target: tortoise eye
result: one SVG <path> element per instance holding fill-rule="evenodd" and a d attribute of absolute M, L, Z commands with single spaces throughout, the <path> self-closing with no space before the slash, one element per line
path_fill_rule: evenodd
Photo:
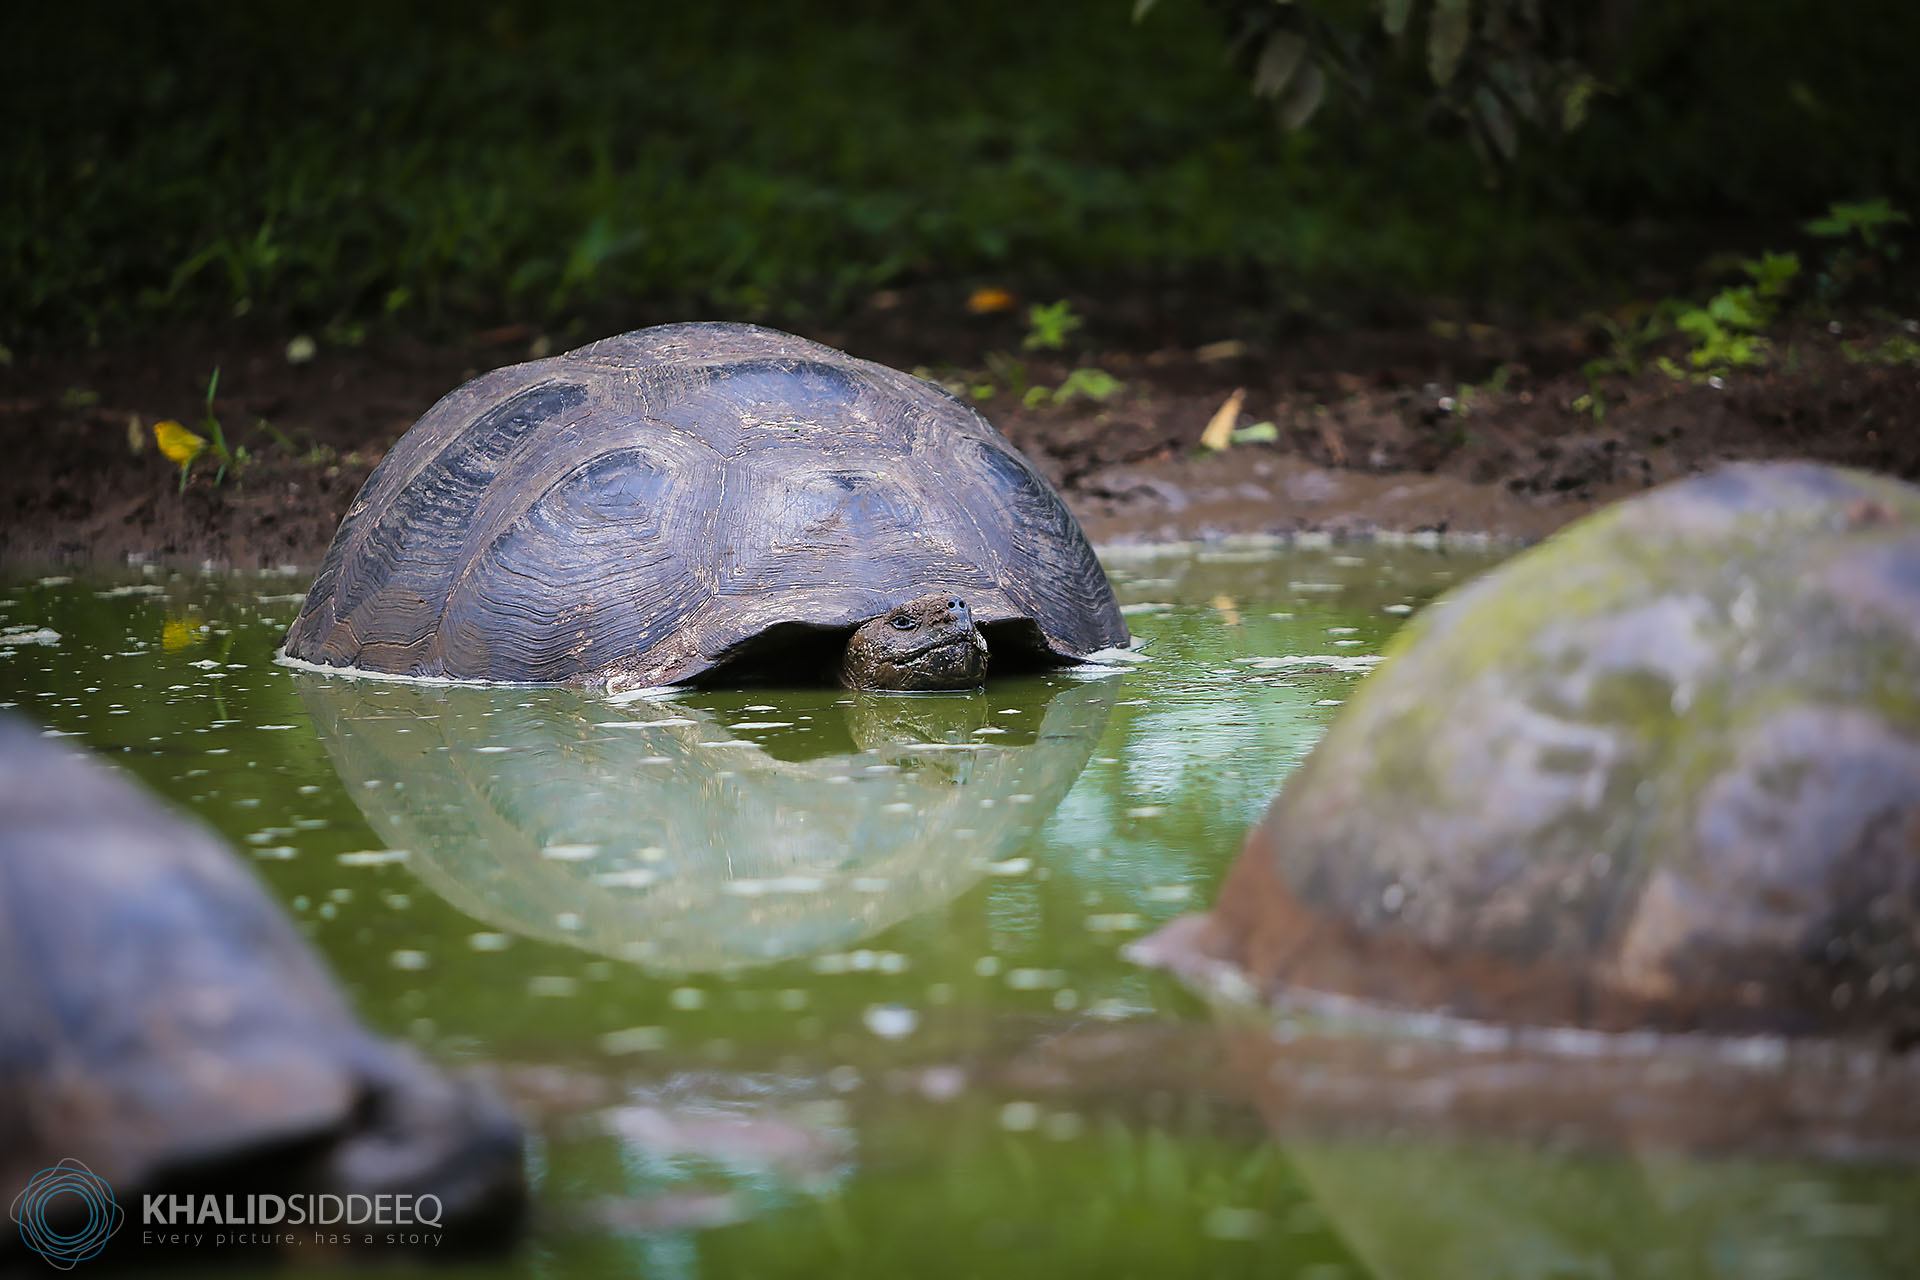
<path fill-rule="evenodd" d="M 908 615 L 894 615 L 890 620 L 890 625 L 896 629 L 904 631 L 914 629 L 916 624 Z"/>

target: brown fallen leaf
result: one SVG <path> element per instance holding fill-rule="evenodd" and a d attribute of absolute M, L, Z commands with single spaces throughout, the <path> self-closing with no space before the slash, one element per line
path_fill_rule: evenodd
<path fill-rule="evenodd" d="M 1201 435 L 1199 443 L 1202 448 L 1218 451 L 1228 448 L 1246 396 L 1245 388 L 1237 388 L 1223 403 L 1212 417 Z"/>
<path fill-rule="evenodd" d="M 1195 349 L 1195 358 L 1204 363 L 1216 363 L 1243 358 L 1250 354 L 1250 349 L 1245 342 L 1235 339 L 1229 339 L 1206 344 Z"/>

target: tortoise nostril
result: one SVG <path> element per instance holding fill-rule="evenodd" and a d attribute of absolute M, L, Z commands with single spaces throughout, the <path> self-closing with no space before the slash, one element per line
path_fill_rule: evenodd
<path fill-rule="evenodd" d="M 955 609 L 964 609 L 967 603 L 962 599 L 954 598 L 949 600 L 949 607 Z"/>

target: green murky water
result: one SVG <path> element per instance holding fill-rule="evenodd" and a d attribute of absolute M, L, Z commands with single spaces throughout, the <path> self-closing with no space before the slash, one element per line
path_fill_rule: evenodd
<path fill-rule="evenodd" d="M 1209 1045 L 1209 1014 L 1175 983 L 1124 962 L 1122 944 L 1210 901 L 1242 835 L 1405 614 L 1489 559 L 1403 548 L 1130 554 L 1111 569 L 1147 658 L 1097 678 L 1026 677 L 973 697 L 871 698 L 829 690 L 712 690 L 614 703 L 557 690 L 448 688 L 316 676 L 272 662 L 306 581 L 133 571 L 111 578 L 13 580 L 0 594 L 0 702 L 98 750 L 242 848 L 324 953 L 371 1024 L 451 1064 L 486 1063 L 534 1121 L 537 1227 L 519 1254 L 473 1273 L 504 1276 L 1038 1275 L 1895 1277 L 1920 1265 L 1913 1181 L 1884 1171 L 1611 1156 L 1548 1156 L 1490 1143 L 1275 1141 Z"/>

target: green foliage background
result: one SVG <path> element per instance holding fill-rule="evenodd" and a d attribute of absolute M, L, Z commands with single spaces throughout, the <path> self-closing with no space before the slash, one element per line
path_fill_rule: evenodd
<path fill-rule="evenodd" d="M 1571 139 L 1527 138 L 1500 183 L 1447 128 L 1413 37 L 1371 52 L 1374 92 L 1359 106 L 1332 101 L 1300 132 L 1286 133 L 1227 53 L 1234 5 L 1164 0 L 1136 24 L 1126 0 L 912 6 L 853 0 L 761 5 L 420 3 L 402 12 L 358 0 L 298 8 L 190 1 L 139 5 L 15 6 L 0 22 L 0 93 L 10 131 L 0 155 L 0 341 L 31 344 L 248 315 L 271 324 L 355 326 L 388 318 L 421 332 L 504 319 L 610 324 L 689 314 L 818 317 L 882 287 L 927 280 L 1123 290 L 1199 284 L 1273 311 L 1442 294 L 1554 302 L 1616 286 L 1702 226 L 1789 224 L 1837 198 L 1911 196 L 1920 180 L 1906 51 L 1920 46 L 1920 7 L 1903 0 L 1689 0 L 1573 6 L 1606 91 Z M 1362 23 L 1372 4 L 1327 1 Z"/>

